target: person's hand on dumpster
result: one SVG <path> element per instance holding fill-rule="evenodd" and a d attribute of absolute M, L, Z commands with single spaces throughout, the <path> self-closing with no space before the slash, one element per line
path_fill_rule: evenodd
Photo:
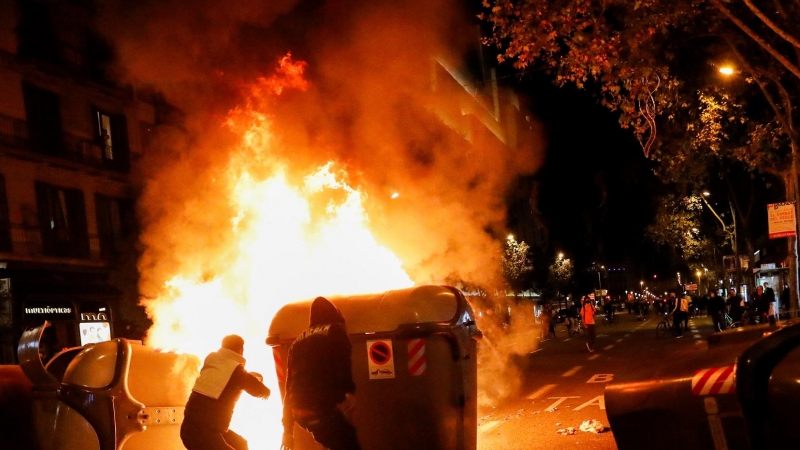
<path fill-rule="evenodd" d="M 356 399 L 354 395 L 350 393 L 346 393 L 345 400 L 338 404 L 337 403 L 337 407 L 349 421 L 351 421 L 351 417 L 353 413 L 355 407 Z"/>
<path fill-rule="evenodd" d="M 293 435 L 291 431 L 284 431 L 283 435 L 282 440 L 281 450 L 292 450 L 293 446 Z"/>

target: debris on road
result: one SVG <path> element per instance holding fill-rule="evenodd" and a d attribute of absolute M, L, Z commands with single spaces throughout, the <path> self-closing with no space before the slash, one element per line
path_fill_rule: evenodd
<path fill-rule="evenodd" d="M 582 422 L 580 426 L 580 430 L 585 432 L 600 433 L 605 430 L 605 426 L 599 421 L 593 419 Z"/>
<path fill-rule="evenodd" d="M 551 413 L 556 411 L 557 410 L 559 409 L 557 407 L 553 407 L 553 408 L 548 409 L 545 411 L 551 412 Z"/>
<path fill-rule="evenodd" d="M 570 427 L 566 428 L 558 429 L 557 432 L 558 434 L 566 436 L 567 435 L 573 435 L 577 434 L 577 430 L 573 427 Z"/>

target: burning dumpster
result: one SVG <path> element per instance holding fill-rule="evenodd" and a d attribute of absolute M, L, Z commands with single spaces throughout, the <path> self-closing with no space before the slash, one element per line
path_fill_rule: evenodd
<path fill-rule="evenodd" d="M 357 402 L 353 420 L 363 449 L 401 449 L 474 450 L 477 445 L 477 342 L 482 336 L 476 326 L 473 313 L 462 293 L 456 288 L 445 286 L 422 286 L 377 294 L 329 298 L 344 316 L 352 344 L 353 378 L 355 382 Z M 272 320 L 266 344 L 272 346 L 281 393 L 285 391 L 284 366 L 290 345 L 308 326 L 311 300 L 287 305 L 280 309 Z M 295 426 L 295 450 L 322 448 L 303 430 Z"/>
<path fill-rule="evenodd" d="M 143 345 L 138 341 L 118 339 L 66 350 L 56 355 L 44 366 L 40 358 L 39 339 L 49 323 L 40 326 L 27 331 L 23 335 L 18 348 L 21 369 L 32 384 L 30 393 L 32 414 L 32 426 L 39 450 L 147 450 L 155 448 L 167 450 L 184 450 L 178 434 L 185 406 L 200 362 L 195 356 L 161 352 Z"/>

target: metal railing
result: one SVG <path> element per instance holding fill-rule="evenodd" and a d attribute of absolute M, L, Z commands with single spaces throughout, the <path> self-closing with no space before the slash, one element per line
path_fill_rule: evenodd
<path fill-rule="evenodd" d="M 63 145 L 64 151 L 63 156 L 69 159 L 92 165 L 98 167 L 103 167 L 104 163 L 101 146 L 88 139 L 77 137 L 64 132 L 63 141 Z"/>
<path fill-rule="evenodd" d="M 27 123 L 23 120 L 3 115 L 0 115 L 0 143 L 10 146 L 24 148 L 29 146 Z"/>
<path fill-rule="evenodd" d="M 110 164 L 103 158 L 103 147 L 92 140 L 80 137 L 67 133 L 62 134 L 62 148 L 55 152 L 54 156 L 78 162 L 98 168 L 109 168 L 113 170 L 122 170 L 123 166 L 119 164 Z M 0 114 L 0 145 L 5 145 L 22 150 L 36 153 L 30 143 L 28 126 L 26 121 L 16 118 Z"/>
<path fill-rule="evenodd" d="M 11 253 L 17 255 L 28 258 L 59 257 L 56 255 L 51 255 L 46 252 L 42 242 L 40 229 L 35 226 L 16 224 L 12 224 L 9 226 L 11 237 Z M 88 236 L 89 255 L 85 258 L 76 258 L 94 261 L 105 261 L 109 258 L 104 258 L 101 251 L 100 237 L 96 235 Z"/>

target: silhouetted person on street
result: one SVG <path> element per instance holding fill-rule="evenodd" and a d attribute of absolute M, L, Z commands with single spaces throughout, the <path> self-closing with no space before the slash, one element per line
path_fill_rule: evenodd
<path fill-rule="evenodd" d="M 718 296 L 716 291 L 713 290 L 709 292 L 708 305 L 708 313 L 712 319 L 715 332 L 716 331 L 721 331 L 726 327 L 724 319 L 725 307 L 725 303 L 722 297 Z"/>
<path fill-rule="evenodd" d="M 737 294 L 735 288 L 730 288 L 728 298 L 726 303 L 729 309 L 729 314 L 734 322 L 741 322 L 744 312 L 745 307 L 744 302 L 741 296 Z"/>
<path fill-rule="evenodd" d="M 180 437 L 187 450 L 248 450 L 248 445 L 245 439 L 228 428 L 232 417 L 234 408 L 243 390 L 255 397 L 267 399 L 271 392 L 261 381 L 260 375 L 246 372 L 244 368 L 245 360 L 243 356 L 244 341 L 239 335 L 228 335 L 223 339 L 221 348 L 207 356 L 185 408 L 183 421 L 180 431 Z"/>
<path fill-rule="evenodd" d="M 596 333 L 595 326 L 595 317 L 596 309 L 594 303 L 595 297 L 595 293 L 589 293 L 583 304 L 580 312 L 583 324 L 586 329 L 587 340 L 586 345 L 589 352 L 594 352 L 594 345 Z"/>
<path fill-rule="evenodd" d="M 316 441 L 328 450 L 360 450 L 355 428 L 349 418 L 355 403 L 355 385 L 352 377 L 351 356 L 351 345 L 345 325 L 345 321 L 339 310 L 327 299 L 318 296 L 311 304 L 309 328 L 296 339 L 289 349 L 287 363 L 287 374 L 283 408 L 283 421 L 284 431 L 282 449 L 290 450 L 294 446 L 293 427 L 295 423 L 312 434 Z"/>

